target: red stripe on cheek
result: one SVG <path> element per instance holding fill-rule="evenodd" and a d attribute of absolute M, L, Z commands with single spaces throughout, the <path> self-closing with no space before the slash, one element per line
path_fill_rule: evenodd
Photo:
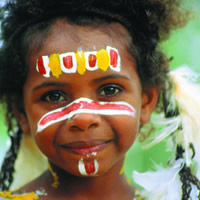
<path fill-rule="evenodd" d="M 72 112 L 73 111 L 75 111 L 79 109 L 81 105 L 79 104 L 81 103 L 75 103 L 70 106 L 65 108 L 63 108 L 63 110 L 57 112 L 51 113 L 50 114 L 45 116 L 40 122 L 41 127 L 43 125 L 44 125 L 49 122 L 52 121 L 56 120 Z"/>
<path fill-rule="evenodd" d="M 89 102 L 86 108 L 86 109 L 101 110 L 117 110 L 121 111 L 119 110 L 124 110 L 132 112 L 134 112 L 131 108 L 125 105 L 115 104 L 104 104 L 102 105 L 97 102 L 91 102 L 89 105 Z"/>
<path fill-rule="evenodd" d="M 64 116 L 80 109 L 97 110 L 95 111 L 106 110 L 115 110 L 122 111 L 124 110 L 130 112 L 134 112 L 134 110 L 126 105 L 120 104 L 101 104 L 98 102 L 94 102 L 89 103 L 85 101 L 81 101 L 78 103 L 74 103 L 69 106 L 64 108 L 60 111 L 54 112 L 47 115 L 40 121 L 39 125 L 42 126 L 51 121 L 53 121 L 58 120 L 58 119 L 63 117 Z"/>

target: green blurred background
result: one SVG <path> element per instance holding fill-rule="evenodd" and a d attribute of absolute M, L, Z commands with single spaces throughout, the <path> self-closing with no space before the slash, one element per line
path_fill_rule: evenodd
<path fill-rule="evenodd" d="M 187 9 L 192 10 L 194 15 L 184 28 L 177 30 L 172 33 L 170 39 L 164 42 L 162 46 L 165 52 L 169 57 L 173 57 L 171 64 L 171 68 L 173 69 L 180 66 L 184 65 L 188 65 L 196 72 L 200 73 L 200 11 L 200 0 L 183 0 Z M 155 170 L 155 164 L 158 164 L 164 167 L 167 163 L 171 154 L 171 152 L 167 150 L 168 148 L 166 141 L 164 141 L 147 150 L 143 150 L 141 144 L 137 141 L 130 150 L 127 155 L 125 165 L 125 173 L 131 178 L 134 169 L 135 170 L 142 172 L 149 170 Z"/>
<path fill-rule="evenodd" d="M 194 16 L 192 20 L 183 28 L 177 31 L 173 32 L 170 38 L 167 42 L 163 43 L 163 47 L 165 51 L 169 57 L 173 56 L 174 58 L 171 63 L 171 67 L 175 68 L 184 64 L 191 66 L 195 71 L 200 72 L 200 14 L 198 13 L 200 9 L 200 0 L 182 0 L 186 3 L 186 7 L 194 10 Z M 139 142 L 137 140 L 126 156 L 125 168 L 125 172 L 131 180 L 132 173 L 134 169 L 135 170 L 142 172 L 150 169 L 153 170 L 155 165 L 155 163 L 163 165 L 167 163 L 170 153 L 171 152 L 166 151 L 167 147 L 167 143 L 163 142 L 147 150 L 143 150 Z M 3 112 L 1 108 L 0 113 L 0 165 L 2 161 L 8 145 L 8 138 L 6 134 L 5 120 L 3 116 Z"/>

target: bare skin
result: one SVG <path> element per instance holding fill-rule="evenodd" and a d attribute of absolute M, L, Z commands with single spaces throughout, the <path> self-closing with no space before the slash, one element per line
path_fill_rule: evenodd
<path fill-rule="evenodd" d="M 74 199 L 79 200 L 93 199 L 98 200 L 105 200 L 109 199 L 114 200 L 122 198 L 127 200 L 131 199 L 132 200 L 134 196 L 134 189 L 133 185 L 128 185 L 125 175 L 116 176 L 112 170 L 106 173 L 101 176 L 95 177 L 87 177 L 83 178 L 66 173 L 59 169 L 60 171 L 60 176 L 58 172 L 59 178 L 59 188 L 53 188 L 50 184 L 54 182 L 52 176 L 49 171 L 45 172 L 42 176 L 32 182 L 21 189 L 20 192 L 35 191 L 39 189 L 44 189 L 48 196 L 43 196 L 39 199 L 46 200 L 52 200 L 57 198 L 61 200 L 67 199 L 72 200 Z"/>
<path fill-rule="evenodd" d="M 120 173 L 125 158 L 125 154 L 134 142 L 139 129 L 140 123 L 147 123 L 153 110 L 156 106 L 158 95 L 157 90 L 153 88 L 143 92 L 136 69 L 136 64 L 128 52 L 126 44 L 126 38 L 120 39 L 112 36 L 106 32 L 108 27 L 103 27 L 96 29 L 92 29 L 89 27 L 73 26 L 59 19 L 56 24 L 52 26 L 51 31 L 39 50 L 30 52 L 29 63 L 29 74 L 24 89 L 24 101 L 25 113 L 15 112 L 23 132 L 31 132 L 40 150 L 47 156 L 59 178 L 59 185 L 56 189 L 51 186 L 53 181 L 51 173 L 47 171 L 40 177 L 22 188 L 20 192 L 29 192 L 44 188 L 48 196 L 39 199 L 57 199 L 82 200 L 87 199 L 104 200 L 111 199 L 116 200 L 120 199 L 132 200 L 134 196 L 134 187 L 128 184 L 124 175 Z M 63 74 L 58 78 L 52 77 L 46 78 L 36 71 L 35 67 L 37 58 L 42 55 L 49 55 L 54 53 L 75 52 L 80 48 L 84 51 L 100 50 L 108 45 L 118 49 L 121 57 L 121 72 L 115 72 L 110 69 L 105 72 L 100 70 L 92 71 L 87 71 L 84 75 L 76 74 Z M 91 114 L 80 114 L 70 119 L 55 124 L 47 128 L 40 133 L 37 133 L 37 123 L 44 114 L 54 109 L 64 106 L 81 97 L 85 97 L 98 101 L 125 101 L 135 108 L 136 112 L 135 117 L 125 116 L 103 116 Z M 86 157 L 88 156 L 74 153 L 63 148 L 62 144 L 70 144 L 78 144 L 81 149 L 80 144 L 84 143 L 90 147 L 100 143 L 105 147 L 100 149 L 95 156 Z M 85 162 L 89 162 L 94 159 L 98 159 L 99 169 L 96 175 L 81 176 L 78 166 L 79 159 L 84 159 Z M 116 29 L 125 35 L 129 35 L 124 28 L 118 24 L 111 24 L 109 28 L 117 35 Z M 52 100 L 52 93 L 59 98 Z"/>

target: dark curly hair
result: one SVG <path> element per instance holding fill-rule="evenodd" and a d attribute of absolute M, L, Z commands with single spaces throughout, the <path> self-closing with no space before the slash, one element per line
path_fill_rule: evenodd
<path fill-rule="evenodd" d="M 166 78 L 166 74 L 168 70 L 168 63 L 169 61 L 160 49 L 159 44 L 162 40 L 167 39 L 170 34 L 171 30 L 184 24 L 185 18 L 183 14 L 184 10 L 180 8 L 180 0 L 109 0 L 105 1 L 95 0 L 11 0 L 0 10 L 1 23 L 1 34 L 2 46 L 0 50 L 0 102 L 5 103 L 7 110 L 7 121 L 9 130 L 12 130 L 12 121 L 14 117 L 12 110 L 12 105 L 15 104 L 23 111 L 23 87 L 27 77 L 28 69 L 27 59 L 30 48 L 30 44 L 32 43 L 36 35 L 40 35 L 40 41 L 35 41 L 39 47 L 42 43 L 43 39 L 48 35 L 51 25 L 59 18 L 65 18 L 70 24 L 74 24 L 82 26 L 87 25 L 95 27 L 99 25 L 108 25 L 115 22 L 119 23 L 125 27 L 130 35 L 129 48 L 130 53 L 136 61 L 137 70 L 143 87 L 158 87 L 163 88 Z M 6 186 L 4 185 L 3 190 L 10 186 L 10 181 Z"/>

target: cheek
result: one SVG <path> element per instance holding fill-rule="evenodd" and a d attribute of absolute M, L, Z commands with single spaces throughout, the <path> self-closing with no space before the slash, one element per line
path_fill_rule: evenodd
<path fill-rule="evenodd" d="M 38 130 L 37 132 L 38 127 L 38 123 L 40 120 L 48 111 L 47 111 L 40 106 L 39 108 L 38 106 L 33 104 L 33 105 L 29 107 L 28 106 L 26 110 L 27 116 L 29 123 L 30 129 L 33 136 L 37 135 L 38 133 L 37 134 Z"/>
<path fill-rule="evenodd" d="M 52 133 L 54 132 L 49 132 L 45 131 L 41 133 L 36 133 L 34 136 L 36 143 L 39 148 L 47 157 L 51 157 L 52 154 L 53 156 L 56 152 L 55 143 L 55 134 Z"/>
<path fill-rule="evenodd" d="M 37 132 L 37 124 L 39 120 L 41 115 L 39 109 L 34 109 L 34 106 L 31 106 L 26 109 L 26 114 L 30 128 L 31 132 L 32 135 L 35 136 Z"/>
<path fill-rule="evenodd" d="M 116 116 L 112 118 L 108 119 L 109 122 L 112 128 L 115 135 L 118 150 L 124 152 L 124 153 L 131 147 L 134 142 L 138 132 L 139 128 L 139 120 L 137 114 L 133 117 L 129 116 Z"/>

